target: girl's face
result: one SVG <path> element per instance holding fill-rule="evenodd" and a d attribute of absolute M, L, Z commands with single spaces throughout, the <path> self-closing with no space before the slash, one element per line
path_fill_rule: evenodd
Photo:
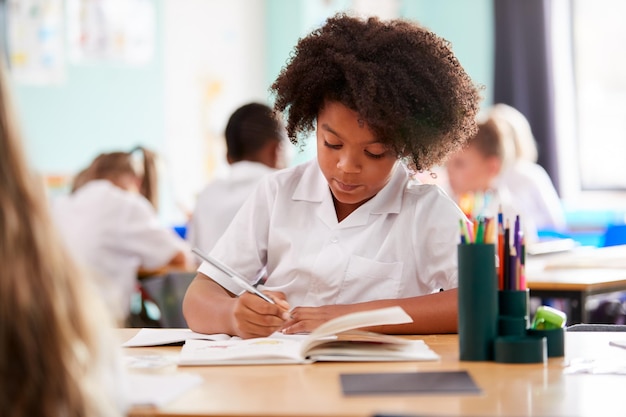
<path fill-rule="evenodd" d="M 480 153 L 475 147 L 470 145 L 456 153 L 447 161 L 446 166 L 450 186 L 454 194 L 458 196 L 468 193 L 483 192 L 490 188 L 493 180 L 497 173 L 497 158 L 493 157 L 487 157 Z"/>
<path fill-rule="evenodd" d="M 357 113 L 338 102 L 332 101 L 326 101 L 317 118 L 317 155 L 319 166 L 328 183 L 334 198 L 338 220 L 341 221 L 357 208 L 373 197 L 388 183 L 397 159 L 394 152 L 386 148 L 373 134 Z"/>

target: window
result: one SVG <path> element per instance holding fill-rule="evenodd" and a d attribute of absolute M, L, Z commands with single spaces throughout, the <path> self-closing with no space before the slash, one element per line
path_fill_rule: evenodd
<path fill-rule="evenodd" d="M 626 153 L 626 55 L 623 51 L 623 46 L 626 42 L 626 26 L 622 21 L 626 11 L 626 3 L 621 0 L 571 0 L 571 2 L 553 2 L 555 68 L 557 91 L 557 108 L 560 114 L 559 131 L 560 163 L 563 167 L 561 175 L 569 191 L 626 191 L 626 164 L 624 160 Z M 564 16 L 571 16 L 571 22 L 566 22 Z"/>
<path fill-rule="evenodd" d="M 568 0 L 570 1 L 551 1 L 553 23 L 552 28 L 555 83 L 559 170 L 561 195 L 571 208 L 614 209 L 623 209 L 626 204 L 626 144 L 626 55 L 623 51 L 623 46 L 626 42 L 626 26 L 622 21 L 626 11 L 626 3 L 622 0 Z"/>
<path fill-rule="evenodd" d="M 579 145 L 580 179 L 582 190 L 626 190 L 626 164 L 624 158 L 626 154 L 626 54 L 623 49 L 626 42 L 626 26 L 623 21 L 626 11 L 626 3 L 622 0 L 574 0 L 572 10 L 574 80 L 575 78 L 577 125 Z"/>

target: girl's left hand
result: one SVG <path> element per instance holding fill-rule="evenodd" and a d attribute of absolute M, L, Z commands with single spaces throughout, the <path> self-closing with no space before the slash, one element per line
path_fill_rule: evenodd
<path fill-rule="evenodd" d="M 326 305 L 328 306 L 314 307 L 296 307 L 290 311 L 290 319 L 285 322 L 281 330 L 284 334 L 310 333 L 322 324 L 336 317 L 346 314 L 350 312 L 349 306 L 345 305 Z"/>

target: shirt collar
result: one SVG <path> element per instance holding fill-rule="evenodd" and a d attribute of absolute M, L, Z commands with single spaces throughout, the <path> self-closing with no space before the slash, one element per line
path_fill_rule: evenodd
<path fill-rule="evenodd" d="M 362 206 L 367 206 L 368 213 L 375 214 L 396 213 L 400 212 L 402 203 L 403 191 L 406 186 L 409 176 L 407 168 L 400 162 L 396 162 L 392 172 L 390 180 L 376 196 Z M 316 160 L 315 159 L 306 163 L 307 165 L 294 191 L 292 199 L 313 202 L 321 202 L 326 199 L 330 199 L 331 195 L 328 184 L 322 173 Z"/>
<path fill-rule="evenodd" d="M 261 176 L 269 173 L 275 171 L 274 169 L 262 163 L 244 160 L 245 161 L 239 161 L 229 165 L 229 175 L 232 181 L 249 181 L 250 179 L 257 178 Z"/>

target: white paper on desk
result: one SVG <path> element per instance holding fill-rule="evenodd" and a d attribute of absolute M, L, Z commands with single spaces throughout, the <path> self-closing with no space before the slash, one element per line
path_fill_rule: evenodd
<path fill-rule="evenodd" d="M 621 348 L 626 349 L 626 339 L 621 339 L 619 340 L 611 340 L 609 343 L 609 345 Z"/>
<path fill-rule="evenodd" d="M 564 238 L 562 239 L 555 239 L 547 240 L 529 244 L 526 245 L 526 250 L 527 254 L 532 255 L 542 255 L 569 251 L 579 246 L 579 243 L 570 238 Z"/>
<path fill-rule="evenodd" d="M 187 391 L 201 384 L 204 380 L 198 375 L 189 373 L 169 374 L 136 374 L 132 373 L 128 375 L 129 383 L 129 399 L 132 406 L 151 406 L 160 407 L 172 401 Z"/>
<path fill-rule="evenodd" d="M 165 345 L 175 343 L 182 343 L 189 339 L 212 340 L 217 341 L 230 340 L 232 337 L 226 334 L 205 334 L 194 332 L 189 329 L 165 328 L 142 328 L 135 336 L 122 344 L 122 347 L 141 347 Z"/>
<path fill-rule="evenodd" d="M 564 374 L 586 374 L 605 375 L 609 374 L 620 375 L 626 375 L 626 360 L 604 359 L 587 359 L 577 358 L 572 360 L 568 366 L 564 368 Z"/>
<path fill-rule="evenodd" d="M 576 251 L 550 259 L 545 265 L 545 269 L 583 269 L 587 268 L 596 269 L 622 269 L 626 268 L 626 245 L 613 246 Z"/>

